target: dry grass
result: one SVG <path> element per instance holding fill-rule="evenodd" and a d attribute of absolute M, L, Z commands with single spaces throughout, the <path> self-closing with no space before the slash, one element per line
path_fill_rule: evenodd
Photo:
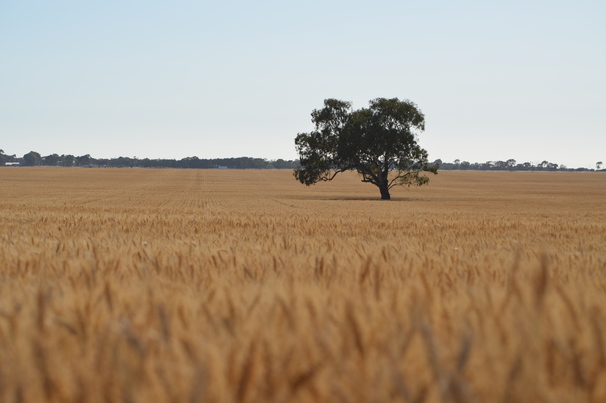
<path fill-rule="evenodd" d="M 285 171 L 242 171 L 105 169 L 1 168 L 0 173 L 0 402 L 11 402 L 499 402 L 606 402 L 606 176 L 598 173 L 516 173 L 442 172 L 426 188 L 394 190 L 392 202 L 377 201 L 378 191 L 351 174 L 332 182 L 305 189 Z"/>

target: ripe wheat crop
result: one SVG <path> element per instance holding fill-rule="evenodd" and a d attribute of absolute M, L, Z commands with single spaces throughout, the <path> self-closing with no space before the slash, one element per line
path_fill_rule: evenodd
<path fill-rule="evenodd" d="M 394 190 L 392 202 L 377 201 L 376 189 L 361 183 L 355 174 L 346 174 L 331 183 L 305 188 L 286 171 L 0 168 L 0 402 L 592 402 L 606 402 L 606 175 L 595 173 L 442 172 L 426 187 Z"/>

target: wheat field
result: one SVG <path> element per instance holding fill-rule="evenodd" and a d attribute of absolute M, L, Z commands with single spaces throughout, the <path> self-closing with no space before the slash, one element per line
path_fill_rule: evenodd
<path fill-rule="evenodd" d="M 606 402 L 606 175 L 588 172 L 440 172 L 426 187 L 394 190 L 391 201 L 380 201 L 378 191 L 349 172 L 329 183 L 306 188 L 295 181 L 290 171 L 175 170 L 46 168 L 0 168 L 0 402 L 566 402 Z"/>

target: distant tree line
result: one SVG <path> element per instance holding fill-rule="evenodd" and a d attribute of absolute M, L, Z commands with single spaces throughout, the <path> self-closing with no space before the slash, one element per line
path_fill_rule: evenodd
<path fill-rule="evenodd" d="M 35 151 L 31 151 L 21 157 L 7 154 L 0 148 L 0 166 L 9 165 L 32 166 L 97 167 L 178 168 L 210 169 L 215 168 L 242 169 L 301 169 L 300 160 L 286 160 L 280 159 L 274 160 L 246 157 L 207 159 L 201 159 L 195 156 L 181 159 L 139 159 L 135 157 L 122 157 L 107 159 L 102 158 L 98 159 L 92 157 L 88 154 L 80 156 L 51 154 L 43 157 Z M 457 159 L 452 162 L 444 162 L 438 158 L 432 164 L 438 164 L 440 170 L 476 170 L 509 171 L 605 171 L 602 161 L 596 162 L 595 169 L 585 168 L 571 168 L 547 161 L 535 164 L 529 162 L 519 163 L 513 159 L 502 161 L 489 161 L 482 163 L 471 163 L 467 161 L 461 161 Z"/>
<path fill-rule="evenodd" d="M 586 168 L 568 168 L 567 166 L 554 163 L 545 160 L 538 164 L 534 164 L 529 162 L 519 163 L 514 159 L 509 159 L 506 161 L 489 161 L 482 163 L 471 163 L 467 161 L 461 161 L 457 159 L 452 162 L 444 162 L 439 159 L 433 162 L 439 165 L 439 170 L 478 170 L 501 171 L 594 171 L 594 169 Z M 596 163 L 596 170 L 601 170 L 603 163 L 600 161 Z"/>
<path fill-rule="evenodd" d="M 217 168 L 238 169 L 295 169 L 300 168 L 299 160 L 285 160 L 281 159 L 273 160 L 258 158 L 245 157 L 231 158 L 201 159 L 195 156 L 181 159 L 139 159 L 135 157 L 101 158 L 94 158 L 88 154 L 82 156 L 50 154 L 44 157 L 33 150 L 21 157 L 6 154 L 0 149 L 0 165 L 40 166 L 87 167 L 97 167 L 164 168 L 184 168 L 207 169 Z"/>

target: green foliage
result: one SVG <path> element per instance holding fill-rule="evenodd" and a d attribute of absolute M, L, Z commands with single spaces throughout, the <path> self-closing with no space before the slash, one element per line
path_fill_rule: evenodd
<path fill-rule="evenodd" d="M 406 100 L 378 98 L 370 101 L 370 107 L 352 111 L 350 103 L 332 99 L 324 100 L 324 108 L 312 111 L 312 121 L 315 125 L 315 130 L 309 133 L 300 133 L 296 136 L 295 145 L 300 157 L 301 168 L 294 171 L 295 178 L 307 186 L 323 181 L 331 181 L 338 173 L 355 169 L 362 177 L 362 181 L 374 184 L 380 188 L 382 199 L 390 199 L 389 190 L 396 185 L 417 186 L 427 184 L 430 179 L 420 173 L 425 172 L 437 173 L 438 166 L 428 164 L 428 153 L 417 144 L 417 133 L 423 131 L 425 127 L 424 116 L 414 103 Z"/>
<path fill-rule="evenodd" d="M 71 167 L 74 166 L 76 157 L 73 155 L 69 154 L 67 155 L 62 155 L 61 158 L 61 166 L 67 167 Z"/>
<path fill-rule="evenodd" d="M 300 167 L 299 161 L 286 160 L 280 159 L 274 161 L 261 158 L 244 157 L 230 158 L 201 159 L 195 156 L 181 159 L 142 159 L 122 157 L 107 159 L 103 158 L 97 159 L 88 154 L 80 156 L 51 154 L 42 158 L 39 153 L 32 151 L 20 158 L 13 155 L 7 155 L 0 148 L 0 165 L 4 165 L 9 162 L 16 162 L 21 161 L 21 165 L 33 166 L 38 165 L 71 167 L 75 166 L 84 167 L 118 167 L 165 168 L 210 169 L 222 166 L 231 169 L 295 169 Z"/>
<path fill-rule="evenodd" d="M 78 166 L 87 166 L 92 164 L 93 162 L 93 158 L 88 154 L 85 155 L 76 157 L 75 158 L 75 165 Z"/>
<path fill-rule="evenodd" d="M 29 166 L 38 166 L 42 164 L 42 158 L 40 154 L 36 152 L 32 151 L 31 151 L 23 156 L 23 161 L 24 165 Z"/>
<path fill-rule="evenodd" d="M 57 154 L 56 153 L 43 157 L 42 165 L 53 166 L 57 166 L 59 165 L 61 161 L 61 157 Z"/>

